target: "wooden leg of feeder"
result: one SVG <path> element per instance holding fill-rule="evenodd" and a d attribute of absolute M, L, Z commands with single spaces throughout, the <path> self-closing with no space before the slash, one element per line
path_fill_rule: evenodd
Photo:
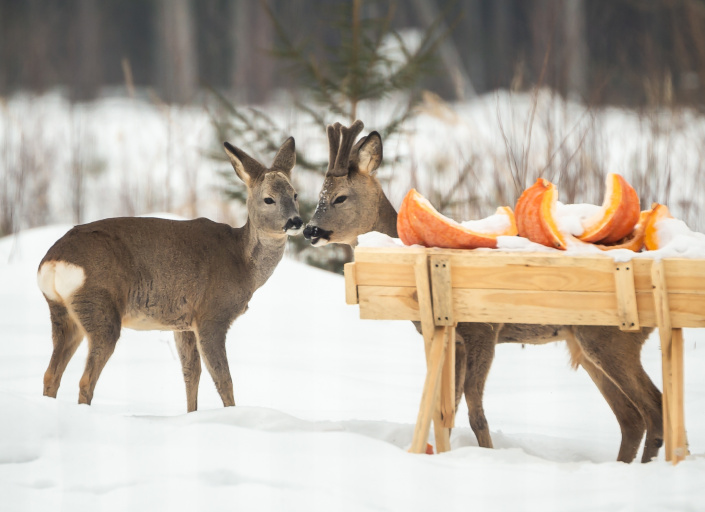
<path fill-rule="evenodd" d="M 662 361 L 662 406 L 663 422 L 664 438 L 665 460 L 672 461 L 673 447 L 671 410 L 671 395 L 672 383 L 671 376 L 672 372 L 671 367 L 672 355 L 671 357 L 672 333 L 672 329 L 668 330 L 659 328 L 659 334 L 661 343 Z"/>
<path fill-rule="evenodd" d="M 454 427 L 455 403 L 455 326 L 445 328 L 447 339 L 446 343 L 446 353 L 442 369 L 441 377 L 441 381 L 438 392 L 436 412 L 434 415 L 434 431 L 436 443 L 436 448 L 438 453 L 444 452 L 450 450 L 450 429 Z"/>
<path fill-rule="evenodd" d="M 415 453 L 425 453 L 431 422 L 437 407 L 442 369 L 447 351 L 448 341 L 450 337 L 449 328 L 445 327 L 439 327 L 434 330 L 434 334 L 428 360 L 426 378 L 423 390 L 421 402 L 413 437 L 410 452 Z"/>
<path fill-rule="evenodd" d="M 670 363 L 670 379 L 669 400 L 668 404 L 671 430 L 671 461 L 676 464 L 684 459 L 687 453 L 687 446 L 684 417 L 684 386 L 683 363 L 683 340 L 682 329 L 677 328 L 672 329 Z"/>

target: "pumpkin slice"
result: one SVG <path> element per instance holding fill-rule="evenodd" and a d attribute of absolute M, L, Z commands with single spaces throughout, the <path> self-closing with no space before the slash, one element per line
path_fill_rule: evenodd
<path fill-rule="evenodd" d="M 585 242 L 599 242 L 606 244 L 617 242 L 631 233 L 639 220 L 640 212 L 639 198 L 636 192 L 623 177 L 617 174 L 609 173 L 606 179 L 606 191 L 602 207 L 599 213 L 583 222 L 584 231 L 578 238 Z"/>
<path fill-rule="evenodd" d="M 482 247 L 489 248 L 497 248 L 497 236 L 516 236 L 516 227 L 512 210 L 507 207 L 498 208 L 496 214 L 507 216 L 509 227 L 499 232 L 485 233 L 466 228 L 455 221 L 442 215 L 432 206 L 430 202 L 415 190 L 411 189 L 405 198 L 401 209 L 403 213 L 401 223 L 398 216 L 398 231 L 401 224 L 400 238 L 405 242 L 420 239 L 424 246 L 457 249 L 469 249 Z"/>
<path fill-rule="evenodd" d="M 397 216 L 397 230 L 400 240 L 406 245 L 425 245 L 423 239 L 417 233 L 411 225 L 408 216 L 408 204 L 412 195 L 407 194 L 403 200 Z"/>
<path fill-rule="evenodd" d="M 657 224 L 660 221 L 666 218 L 673 218 L 667 206 L 656 203 L 655 202 L 652 206 L 652 211 L 653 213 L 646 224 L 644 244 L 648 250 L 656 250 L 660 248 L 662 244 L 659 238 Z"/>
<path fill-rule="evenodd" d="M 598 244 L 594 244 L 595 246 L 604 251 L 617 249 L 626 249 L 636 252 L 640 252 L 644 246 L 645 240 L 646 228 L 654 214 L 657 212 L 653 209 L 642 211 L 638 222 L 631 234 L 614 244 L 610 245 Z"/>
<path fill-rule="evenodd" d="M 566 251 L 567 246 L 565 235 L 559 230 L 555 220 L 555 211 L 557 199 L 557 191 L 555 185 L 540 177 L 536 183 L 524 191 L 518 200 L 515 209 L 516 224 L 519 235 L 536 243 Z"/>

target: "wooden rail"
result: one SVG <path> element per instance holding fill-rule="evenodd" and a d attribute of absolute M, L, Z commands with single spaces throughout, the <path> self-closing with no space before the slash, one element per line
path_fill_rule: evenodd
<path fill-rule="evenodd" d="M 448 433 L 454 419 L 454 339 L 456 322 L 521 323 L 567 325 L 608 325 L 630 332 L 645 327 L 658 327 L 662 346 L 664 429 L 666 459 L 678 463 L 687 453 L 683 407 L 683 327 L 705 327 L 705 260 L 671 258 L 660 260 L 636 258 L 628 262 L 616 262 L 607 255 L 570 256 L 565 254 L 411 248 L 356 248 L 355 262 L 345 265 L 346 302 L 360 305 L 360 318 L 367 319 L 413 320 L 421 322 L 427 358 L 427 374 L 411 451 L 421 453 L 425 448 L 432 418 L 438 452 L 450 449 Z"/>

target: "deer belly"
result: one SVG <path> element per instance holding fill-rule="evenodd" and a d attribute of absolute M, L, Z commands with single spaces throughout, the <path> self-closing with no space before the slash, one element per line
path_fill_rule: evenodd
<path fill-rule="evenodd" d="M 126 315 L 122 320 L 122 327 L 137 330 L 157 330 L 178 331 L 189 330 L 191 325 L 184 322 L 164 322 L 163 320 L 143 315 L 138 314 L 136 315 Z"/>
<path fill-rule="evenodd" d="M 122 318 L 122 326 L 130 329 L 139 330 L 156 330 L 179 331 L 191 330 L 193 322 L 193 316 L 192 312 L 184 309 L 166 310 L 156 307 L 146 309 L 138 308 L 131 308 Z"/>

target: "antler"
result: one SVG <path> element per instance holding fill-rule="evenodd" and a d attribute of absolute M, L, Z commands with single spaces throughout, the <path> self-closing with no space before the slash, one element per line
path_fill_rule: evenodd
<path fill-rule="evenodd" d="M 348 128 L 335 123 L 340 127 L 341 138 L 340 143 L 336 148 L 335 164 L 331 167 L 331 163 L 333 160 L 333 143 L 331 142 L 329 167 L 328 174 L 335 176 L 345 176 L 348 172 L 348 166 L 350 158 L 350 154 L 355 140 L 364 127 L 363 121 L 357 120 Z M 328 131 L 330 140 L 331 135 L 331 131 L 335 132 L 335 124 L 333 129 Z"/>
<path fill-rule="evenodd" d="M 335 124 L 327 126 L 327 131 L 329 142 L 329 159 L 328 172 L 332 171 L 335 165 L 335 161 L 338 153 L 340 142 L 340 132 L 341 126 L 339 122 L 336 122 Z"/>

